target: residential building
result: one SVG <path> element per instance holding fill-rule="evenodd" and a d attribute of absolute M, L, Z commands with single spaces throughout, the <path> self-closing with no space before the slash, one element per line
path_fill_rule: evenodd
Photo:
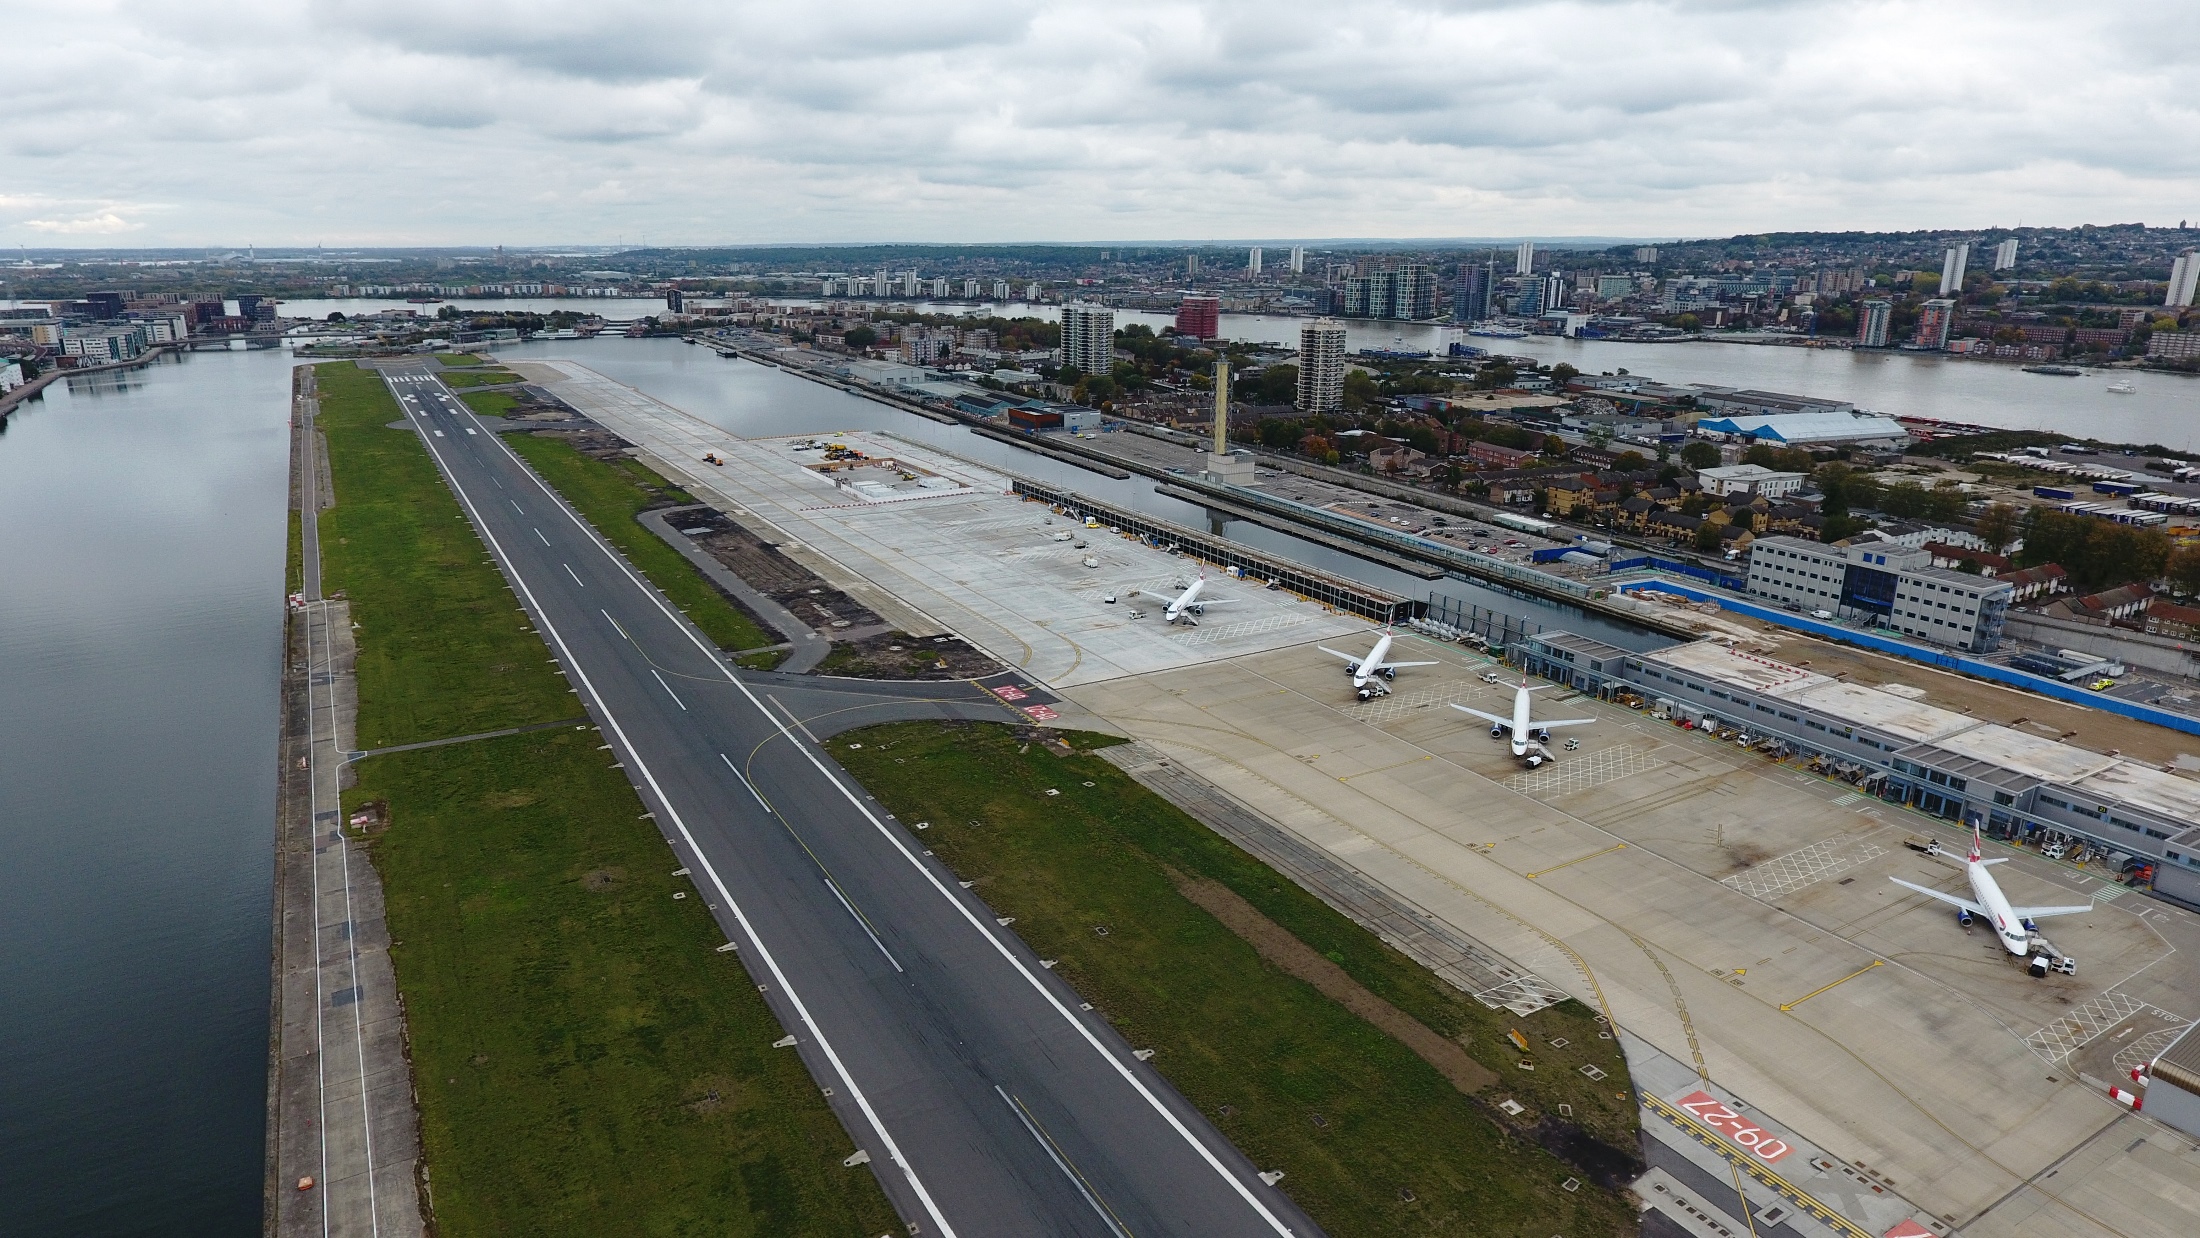
<path fill-rule="evenodd" d="M 1081 304 L 1064 304 L 1061 313 L 1061 365 L 1074 368 L 1088 375 L 1108 375 L 1113 371 L 1113 311 L 1103 307 Z"/>
<path fill-rule="evenodd" d="M 2021 603 L 2040 597 L 2050 597 L 2066 591 L 2068 587 L 2066 570 L 2057 564 L 2047 564 L 1998 574 L 1996 578 L 2012 587 L 2012 602 Z"/>
<path fill-rule="evenodd" d="M 1175 321 L 1177 334 L 1203 340 L 1219 338 L 1219 320 L 1220 298 L 1216 296 L 1186 292 L 1182 297 Z"/>
<path fill-rule="evenodd" d="M 1955 319 L 1957 302 L 1949 298 L 1936 298 L 1925 302 L 1922 307 L 1914 338 L 1915 345 L 1930 350 L 1945 350 Z"/>
<path fill-rule="evenodd" d="M 1188 276 L 1196 277 L 1199 270 L 1199 259 L 1197 254 L 1187 254 L 1186 259 Z"/>
<path fill-rule="evenodd" d="M 1294 274 L 1300 274 L 1304 272 L 1305 266 L 1305 251 L 1303 246 L 1292 246 L 1289 252 L 1289 271 Z"/>
<path fill-rule="evenodd" d="M 1263 260 L 1262 248 L 1258 246 L 1252 246 L 1249 251 L 1247 269 L 1250 274 L 1257 276 L 1262 272 Z"/>
<path fill-rule="evenodd" d="M 2196 287 L 2200 287 L 2200 251 L 2186 249 L 2175 259 L 2165 297 L 2164 306 L 2172 308 L 2190 307 L 2194 302 Z"/>
<path fill-rule="evenodd" d="M 26 381 L 19 361 L 12 359 L 0 363 L 0 393 L 12 390 Z"/>
<path fill-rule="evenodd" d="M 1524 240 L 1519 243 L 1516 254 L 1516 274 L 1523 276 L 1532 275 L 1535 249 L 1533 240 Z"/>
<path fill-rule="evenodd" d="M 1455 287 L 1452 304 L 1452 316 L 1455 321 L 1469 323 L 1478 322 L 1490 316 L 1492 288 L 1495 282 L 1493 262 L 1481 265 L 1462 264 Z"/>
<path fill-rule="evenodd" d="M 1295 404 L 1298 411 L 1311 414 L 1341 411 L 1345 369 L 1345 328 L 1334 319 L 1322 318 L 1304 323 L 1300 330 L 1299 368 Z"/>
<path fill-rule="evenodd" d="M 1941 282 L 1939 288 L 1942 297 L 1952 299 L 1960 297 L 1966 272 L 1970 243 L 1964 242 L 1950 248 L 1945 253 Z"/>
<path fill-rule="evenodd" d="M 1006 280 L 996 280 L 992 286 L 992 299 L 996 301 L 1005 302 L 1009 301 L 1011 297 L 1011 286 Z"/>
<path fill-rule="evenodd" d="M 1807 479 L 1804 473 L 1778 471 L 1751 464 L 1739 464 L 1698 470 L 1697 476 L 1704 492 L 1720 496 L 1740 495 L 1761 496 L 1768 499 L 1780 498 L 1801 490 Z"/>
<path fill-rule="evenodd" d="M 1039 302 L 1042 296 L 1042 289 L 1040 284 L 1036 282 L 1031 282 L 1026 286 L 1025 295 L 1025 301 L 1035 304 Z"/>
<path fill-rule="evenodd" d="M 1481 466 L 1502 469 L 1516 469 L 1533 463 L 1540 454 L 1530 449 L 1515 449 L 1484 441 L 1477 440 L 1469 444 L 1466 454 L 1470 460 Z"/>
<path fill-rule="evenodd" d="M 1996 272 L 2012 269 L 2017 265 L 2019 242 L 2015 237 L 2000 241 L 1995 248 L 1992 269 Z"/>
<path fill-rule="evenodd" d="M 1652 264 L 1657 263 L 1659 251 L 1657 247 L 1639 247 L 1634 252 L 1634 260 L 1639 263 Z"/>
<path fill-rule="evenodd" d="M 1602 301 L 1612 301 L 1624 299 L 1632 294 L 1635 288 L 1635 283 L 1632 277 L 1624 274 L 1602 274 L 1595 277 L 1595 296 Z"/>
<path fill-rule="evenodd" d="M 946 277 L 935 277 L 928 282 L 928 295 L 935 299 L 945 299 L 949 294 L 949 282 Z"/>
<path fill-rule="evenodd" d="M 1437 315 L 1436 274 L 1418 263 L 1401 266 L 1344 279 L 1344 316 L 1424 321 Z"/>
<path fill-rule="evenodd" d="M 972 279 L 964 279 L 962 295 L 965 300 L 976 300 L 980 298 L 980 284 L 978 280 Z"/>
<path fill-rule="evenodd" d="M 87 294 L 85 300 L 90 310 L 90 316 L 99 320 L 117 320 L 124 316 L 126 302 L 131 299 L 130 293 L 118 291 L 96 291 Z"/>
<path fill-rule="evenodd" d="M 1752 550 L 1745 591 L 1796 609 L 1828 611 L 1843 616 L 1869 616 L 1905 635 L 1975 652 L 1988 652 L 1998 645 L 2014 591 L 2011 584 L 1932 566 L 1932 552 L 1865 533 L 1844 544 L 1824 545 L 1791 537 L 1760 538 Z"/>
<path fill-rule="evenodd" d="M 1543 281 L 1534 279 L 1519 281 L 1519 290 L 1513 305 L 1513 313 L 1518 316 L 1527 317 L 1539 316 L 1544 311 L 1544 299 L 1546 288 Z"/>
<path fill-rule="evenodd" d="M 1890 300 L 1872 299 L 1863 302 L 1858 306 L 1856 344 L 1860 347 L 1879 348 L 1888 346 L 1889 342 L 1892 307 Z"/>
<path fill-rule="evenodd" d="M 142 355 L 148 346 L 148 333 L 142 324 L 132 324 L 63 329 L 60 341 L 63 357 L 74 359 L 74 365 L 87 366 L 130 360 Z"/>
<path fill-rule="evenodd" d="M 2191 359 L 2200 358 L 2200 333 L 2186 332 L 2156 332 L 2150 337 L 2146 356 L 2170 359 Z"/>

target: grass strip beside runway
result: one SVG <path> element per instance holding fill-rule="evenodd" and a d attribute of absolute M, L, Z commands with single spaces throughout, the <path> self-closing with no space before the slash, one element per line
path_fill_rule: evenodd
<path fill-rule="evenodd" d="M 324 432 L 337 505 L 319 516 L 324 592 L 344 591 L 359 629 L 357 746 L 368 749 L 553 720 L 572 714 L 574 699 L 547 660 L 545 649 L 416 434 L 390 427 L 405 416 L 379 375 L 346 361 L 316 366 L 320 406 L 317 424 Z"/>
<path fill-rule="evenodd" d="M 1080 754 L 1065 759 L 997 724 L 906 723 L 854 731 L 829 742 L 834 753 L 900 820 L 929 822 L 922 838 L 1042 955 L 1137 1047 L 1155 1049 L 1154 1065 L 1262 1168 L 1285 1171 L 1282 1187 L 1332 1235 L 1566 1234 L 1573 1238 L 1632 1231 L 1633 1215 L 1615 1195 L 1574 1179 L 1587 1177 L 1528 1140 L 1499 1132 L 1486 1105 L 1511 1097 L 1540 1111 L 1545 1094 L 1612 1095 L 1628 1087 L 1615 1042 L 1598 1039 L 1594 1016 L 1573 1002 L 1522 1019 L 1483 1008 L 1086 750 L 1107 739 L 1071 734 Z M 1425 1057 L 1278 965 L 1185 893 L 1203 880 L 1225 888 L 1391 1006 L 1464 1047 L 1499 1079 L 1470 1099 Z M 1609 1133 L 1631 1159 L 1636 1129 L 1632 1102 L 1610 1098 Z M 1516 1027 L 1531 1038 L 1541 1071 L 1525 1072 L 1504 1032 Z M 1565 1048 L 1601 1063 L 1608 1077 L 1594 1084 L 1569 1068 Z"/>
<path fill-rule="evenodd" d="M 777 643 L 781 637 L 767 632 L 735 605 L 678 552 L 640 524 L 635 516 L 650 507 L 692 503 L 691 496 L 634 460 L 603 461 L 581 453 L 561 439 L 528 435 L 511 435 L 504 438 L 529 465 L 641 571 L 713 641 L 726 650 L 754 649 Z M 776 665 L 776 656 L 764 665 Z"/>
<path fill-rule="evenodd" d="M 510 371 L 498 369 L 483 370 L 444 370 L 437 376 L 448 386 L 454 389 L 471 387 L 505 385 L 521 382 L 520 376 Z"/>
<path fill-rule="evenodd" d="M 384 799 L 392 826 L 371 843 L 384 884 L 396 971 L 403 989 L 438 1230 L 444 1235 L 573 1234 L 873 1235 L 900 1228 L 869 1170 L 839 1164 L 854 1149 L 794 1052 L 769 1047 L 783 1032 L 735 955 L 714 952 L 723 937 L 666 847 L 592 729 L 569 728 L 381 757 L 364 764 L 346 807 Z"/>
<path fill-rule="evenodd" d="M 459 398 L 475 413 L 482 416 L 500 417 L 520 405 L 521 401 L 511 393 L 491 391 L 463 393 Z"/>

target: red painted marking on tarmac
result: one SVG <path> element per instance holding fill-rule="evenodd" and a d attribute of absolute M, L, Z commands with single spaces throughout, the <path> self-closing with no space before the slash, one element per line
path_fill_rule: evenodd
<path fill-rule="evenodd" d="M 1035 705 L 1033 706 L 1025 707 L 1023 711 L 1034 720 L 1042 722 L 1057 720 L 1059 716 L 1056 711 L 1045 705 Z"/>
<path fill-rule="evenodd" d="M 1715 1097 L 1699 1089 L 1673 1103 L 1679 1108 L 1692 1115 L 1705 1126 L 1720 1133 L 1767 1164 L 1775 1164 L 1793 1152 L 1792 1145 L 1748 1121 Z"/>
<path fill-rule="evenodd" d="M 1006 685 L 987 689 L 1000 698 L 1009 701 L 1015 701 L 1025 699 L 1028 694 L 1015 687 Z"/>

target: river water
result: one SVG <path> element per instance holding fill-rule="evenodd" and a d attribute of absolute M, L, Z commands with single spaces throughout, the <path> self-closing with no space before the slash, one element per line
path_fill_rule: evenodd
<path fill-rule="evenodd" d="M 2200 376 L 2143 371 L 2088 372 L 2076 378 L 2033 375 L 2014 363 L 1967 360 L 1934 354 L 1715 343 L 1642 344 L 1538 337 L 1510 340 L 1470 336 L 1465 342 L 1495 352 L 1569 364 L 1588 373 L 1625 371 L 1676 384 L 1702 382 L 1845 400 L 1872 411 L 2009 428 L 2059 431 L 2078 436 L 2200 452 Z M 1400 347 L 1440 351 L 1444 329 L 1426 324 L 1347 321 L 1348 349 Z M 661 313 L 662 303 L 653 299 L 454 301 L 466 309 L 591 310 L 622 318 Z M 1294 347 L 1304 319 L 1291 316 L 1225 314 L 1219 323 L 1226 338 Z M 917 309 L 950 313 L 989 313 L 1057 319 L 1058 306 L 919 303 Z M 352 313 L 399 304 L 385 301 L 285 301 L 284 313 L 321 318 L 334 309 Z M 1117 326 L 1141 323 L 1158 328 L 1174 322 L 1169 314 L 1117 310 Z M 2129 395 L 2106 390 L 2119 377 L 2137 388 Z"/>
<path fill-rule="evenodd" d="M 250 1235 L 260 1224 L 268 1006 L 269 930 L 287 484 L 287 356 L 265 353 L 217 353 L 57 383 L 8 418 L 0 440 L 0 858 L 0 1231 L 24 1234 Z"/>

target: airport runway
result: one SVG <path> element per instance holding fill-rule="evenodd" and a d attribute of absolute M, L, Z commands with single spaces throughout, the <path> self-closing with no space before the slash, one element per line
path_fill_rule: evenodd
<path fill-rule="evenodd" d="M 782 680 L 738 675 L 654 589 L 536 479 L 486 426 L 429 374 L 386 371 L 391 386 L 585 705 L 671 843 L 668 863 L 693 867 L 693 880 L 888 1193 L 914 1233 L 953 1235 L 1311 1235 L 1320 1231 L 1111 1030 L 922 848 L 921 835 L 890 819 L 799 725 Z"/>

